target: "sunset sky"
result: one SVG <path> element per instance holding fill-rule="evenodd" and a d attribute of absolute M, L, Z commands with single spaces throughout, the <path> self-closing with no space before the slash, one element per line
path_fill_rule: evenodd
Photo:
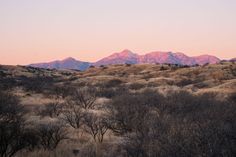
<path fill-rule="evenodd" d="M 183 52 L 190 56 L 205 54 L 214 55 L 222 59 L 227 59 L 236 57 L 236 0 L 0 0 L 0 64 L 26 64 L 65 58 L 70 56 L 82 61 L 95 61 L 112 53 L 125 49 L 129 49 L 136 53 L 143 54 L 148 52 L 157 50 L 164 51 Z"/>

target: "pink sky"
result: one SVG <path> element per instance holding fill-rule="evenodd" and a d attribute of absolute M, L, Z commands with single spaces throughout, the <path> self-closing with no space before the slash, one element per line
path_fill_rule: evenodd
<path fill-rule="evenodd" d="M 105 0 L 72 0 L 68 1 L 60 0 L 40 0 L 36 1 L 28 0 L 0 0 L 0 64 L 25 64 L 48 61 L 65 58 L 70 56 L 83 61 L 95 61 L 112 53 L 125 49 L 129 49 L 136 53 L 143 54 L 152 51 L 165 51 L 182 52 L 190 56 L 205 54 L 214 55 L 222 59 L 227 59 L 236 57 L 236 0 L 181 0 L 121 0 L 117 1 Z"/>

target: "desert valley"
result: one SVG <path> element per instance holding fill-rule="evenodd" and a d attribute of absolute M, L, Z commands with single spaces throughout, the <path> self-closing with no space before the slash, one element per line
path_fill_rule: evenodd
<path fill-rule="evenodd" d="M 45 69 L 26 66 L 0 66 L 0 113 L 1 121 L 0 126 L 1 134 L 0 141 L 1 145 L 0 155 L 6 157 L 14 155 L 18 157 L 35 156 L 47 157 L 52 156 L 62 157 L 67 156 L 92 157 L 110 157 L 114 156 L 127 157 L 180 156 L 233 156 L 236 152 L 236 123 L 235 119 L 236 111 L 236 65 L 234 61 L 223 61 L 218 63 L 191 66 L 174 64 L 123 64 L 91 66 L 86 71 L 72 70 Z"/>

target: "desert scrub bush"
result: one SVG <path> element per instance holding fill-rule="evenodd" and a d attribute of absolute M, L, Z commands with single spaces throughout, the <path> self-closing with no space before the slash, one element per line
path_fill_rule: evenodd
<path fill-rule="evenodd" d="M 102 143 L 104 138 L 104 136 L 108 130 L 109 125 L 108 124 L 108 120 L 106 116 L 97 115 L 92 113 L 86 113 L 85 115 L 84 122 L 83 122 L 85 126 L 84 127 L 85 132 L 86 132 L 93 138 L 94 142 L 97 142 Z"/>
<path fill-rule="evenodd" d="M 103 85 L 105 86 L 103 87 L 110 88 L 119 86 L 124 82 L 122 80 L 118 79 L 112 79 L 106 82 L 105 81 Z"/>
<path fill-rule="evenodd" d="M 0 88 L 3 90 L 9 90 L 17 86 L 17 82 L 16 79 L 9 77 L 0 77 Z"/>
<path fill-rule="evenodd" d="M 108 67 L 104 65 L 100 65 L 100 68 L 104 69 L 102 70 L 108 69 Z"/>
<path fill-rule="evenodd" d="M 47 124 L 39 124 L 36 128 L 36 132 L 38 139 L 39 137 L 39 142 L 41 147 L 46 150 L 55 150 L 59 143 L 68 138 L 68 133 L 65 128 L 65 126 L 61 123 L 49 123 Z"/>
<path fill-rule="evenodd" d="M 160 67 L 160 71 L 163 71 L 168 70 L 168 67 L 162 66 Z"/>
<path fill-rule="evenodd" d="M 68 81 L 74 81 L 78 79 L 78 77 L 74 76 L 70 76 L 68 79 Z"/>
<path fill-rule="evenodd" d="M 6 77 L 7 75 L 4 71 L 0 70 L 0 77 Z"/>
<path fill-rule="evenodd" d="M 234 92 L 229 95 L 229 100 L 232 101 L 234 101 L 232 102 L 236 104 L 236 92 Z"/>
<path fill-rule="evenodd" d="M 149 113 L 148 109 L 155 105 L 160 103 L 162 98 L 162 96 L 157 93 L 154 92 L 149 90 L 147 90 L 141 93 L 129 93 L 127 92 L 117 96 L 113 98 L 110 106 L 110 129 L 114 132 L 118 134 L 122 134 L 126 133 L 131 132 L 136 129 L 143 126 L 142 125 L 144 116 Z"/>
<path fill-rule="evenodd" d="M 152 78 L 153 78 L 153 75 L 149 73 L 145 73 L 147 74 L 143 74 L 141 78 L 146 80 L 147 81 Z"/>
<path fill-rule="evenodd" d="M 129 85 L 129 89 L 136 90 L 137 90 L 141 89 L 145 87 L 145 84 L 139 83 L 132 83 Z"/>
<path fill-rule="evenodd" d="M 192 79 L 182 79 L 176 83 L 177 86 L 182 87 L 195 83 L 194 82 Z"/>
<path fill-rule="evenodd" d="M 85 113 L 82 109 L 81 106 L 80 106 L 73 102 L 69 101 L 67 101 L 67 102 L 64 109 L 62 113 L 62 117 L 61 117 L 64 122 L 70 126 L 75 129 L 80 129 L 83 124 L 84 116 L 85 118 Z"/>
<path fill-rule="evenodd" d="M 208 84 L 203 82 L 198 82 L 200 83 L 196 83 L 195 82 L 194 87 L 201 89 L 202 88 L 207 88 L 209 85 Z"/>
<path fill-rule="evenodd" d="M 221 81 L 225 79 L 226 79 L 226 77 L 223 72 L 217 71 L 211 73 L 211 77 L 216 81 L 222 82 Z"/>
<path fill-rule="evenodd" d="M 56 98 L 57 99 L 61 99 L 59 98 L 65 99 L 67 97 L 72 95 L 73 93 L 74 90 L 75 92 L 75 85 L 73 85 L 70 83 L 64 83 L 61 85 L 56 85 L 54 86 L 47 92 L 48 96 L 52 96 Z"/>
<path fill-rule="evenodd" d="M 100 88 L 99 86 L 96 92 L 96 96 L 98 97 L 102 97 L 109 98 L 109 99 L 114 97 L 118 95 L 120 95 L 126 91 L 129 90 L 125 87 L 121 86 L 112 88 L 108 88 L 104 87 L 101 86 Z"/>
<path fill-rule="evenodd" d="M 112 130 L 124 138 L 124 142 L 122 144 L 123 149 L 126 153 L 127 156 L 164 156 L 202 156 L 205 154 L 208 156 L 220 156 L 226 152 L 230 156 L 236 152 L 235 146 L 236 142 L 235 138 L 236 126 L 236 120 L 233 118 L 236 114 L 236 108 L 235 104 L 225 101 L 219 101 L 214 93 L 207 93 L 200 95 L 193 95 L 185 91 L 171 92 L 166 96 L 156 94 L 152 91 L 145 91 L 144 93 L 134 94 L 126 94 L 116 97 L 112 100 L 110 117 Z"/>
<path fill-rule="evenodd" d="M 7 93 L 0 92 L 0 156 L 3 157 L 10 157 L 14 155 L 19 151 L 23 150 L 24 149 L 29 149 L 34 147 L 35 141 L 32 141 L 31 131 L 26 130 L 25 126 L 24 111 L 25 113 L 23 106 L 19 103 L 19 99 L 15 96 L 7 92 Z"/>
<path fill-rule="evenodd" d="M 86 110 L 89 109 L 93 109 L 95 106 L 96 105 L 95 102 L 97 98 L 96 93 L 96 88 L 91 86 L 86 87 L 77 89 L 76 88 L 73 92 L 73 95 L 71 97 L 71 102 L 72 102 L 78 106 L 79 106 L 84 109 Z"/>
<path fill-rule="evenodd" d="M 85 157 L 96 157 L 97 156 L 96 149 L 96 145 L 92 143 L 87 143 L 89 144 L 84 145 L 81 150 L 79 154 L 80 156 Z"/>
<path fill-rule="evenodd" d="M 43 105 L 45 106 L 43 107 L 41 107 L 39 113 L 39 115 L 43 117 L 48 116 L 52 118 L 56 117 L 60 117 L 58 116 L 62 113 L 64 104 L 57 101 L 53 102 Z"/>
<path fill-rule="evenodd" d="M 18 78 L 19 82 L 19 85 L 22 86 L 23 86 L 26 91 L 32 91 L 38 93 L 42 93 L 46 91 L 44 90 L 52 90 L 50 89 L 54 87 L 53 86 L 55 82 L 54 83 L 54 78 L 45 76 L 33 77 L 28 77 L 22 76 Z"/>
<path fill-rule="evenodd" d="M 235 77 L 236 75 L 236 66 L 232 66 L 234 65 L 230 66 L 230 70 L 233 76 Z M 235 63 L 235 62 L 234 61 L 234 63 Z"/>

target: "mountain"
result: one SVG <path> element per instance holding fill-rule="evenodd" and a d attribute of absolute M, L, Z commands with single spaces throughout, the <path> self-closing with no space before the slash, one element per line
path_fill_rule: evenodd
<path fill-rule="evenodd" d="M 88 62 L 79 61 L 73 58 L 69 57 L 70 58 L 67 58 L 63 60 L 59 60 L 51 62 L 45 63 L 41 63 L 31 64 L 28 66 L 41 68 L 54 69 L 72 69 L 81 70 L 85 70 L 92 64 Z"/>
<path fill-rule="evenodd" d="M 146 54 L 147 55 L 140 56 L 140 63 L 167 63 L 172 64 L 189 65 L 193 65 L 195 64 L 195 60 L 193 58 L 189 57 L 182 53 L 163 52 L 153 52 Z"/>
<path fill-rule="evenodd" d="M 138 55 L 134 53 L 129 50 L 126 49 L 124 50 L 123 51 L 119 53 L 117 52 L 118 53 L 113 53 L 113 54 L 100 60 L 93 64 L 96 66 L 104 65 L 115 64 L 124 64 L 128 63 L 129 64 L 137 64 L 138 62 Z"/>
<path fill-rule="evenodd" d="M 172 64 L 189 65 L 197 65 L 195 64 L 203 65 L 207 63 L 214 64 L 220 62 L 220 59 L 214 56 L 207 55 L 203 55 L 194 57 L 190 57 L 186 55 L 183 53 L 177 52 L 179 53 L 167 52 L 161 52 L 159 51 L 148 53 L 144 55 L 139 55 L 130 51 L 131 50 L 125 50 L 119 53 L 115 53 L 98 61 L 93 65 L 97 66 L 101 65 L 120 64 L 126 64 L 124 63 L 133 64 L 143 64 L 166 63 Z"/>
<path fill-rule="evenodd" d="M 59 60 L 51 62 L 46 63 L 42 63 L 32 64 L 28 66 L 43 68 L 54 69 L 70 69 L 85 70 L 91 66 L 91 65 L 96 66 L 104 65 L 119 64 L 152 64 L 159 63 L 163 64 L 164 63 L 175 64 L 184 65 L 188 65 L 192 66 L 197 64 L 202 65 L 207 64 L 205 63 L 214 64 L 220 62 L 220 59 L 214 56 L 206 55 L 191 57 L 188 56 L 183 53 L 177 52 L 179 53 L 157 51 L 148 53 L 143 55 L 139 55 L 127 49 L 126 49 L 121 52 L 118 52 L 114 53 L 107 57 L 101 59 L 96 62 L 92 63 L 80 61 L 70 57 L 63 60 Z"/>
<path fill-rule="evenodd" d="M 195 60 L 197 64 L 202 65 L 209 63 L 211 64 L 215 64 L 221 61 L 220 60 L 220 59 L 214 56 L 206 55 L 200 55 L 202 56 L 193 57 Z"/>

